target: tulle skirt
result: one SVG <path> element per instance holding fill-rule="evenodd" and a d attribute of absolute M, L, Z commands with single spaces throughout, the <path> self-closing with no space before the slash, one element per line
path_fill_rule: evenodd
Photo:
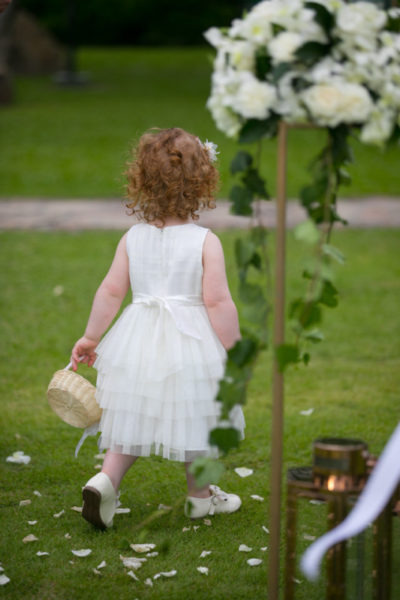
<path fill-rule="evenodd" d="M 226 353 L 211 326 L 204 305 L 181 307 L 182 317 L 196 327 L 196 337 L 179 332 L 171 313 L 159 306 L 148 306 L 140 304 L 130 304 L 96 349 L 98 357 L 94 365 L 98 372 L 97 383 L 97 401 L 103 410 L 100 426 L 100 448 L 135 456 L 148 456 L 154 453 L 169 459 L 184 462 L 190 462 L 199 456 L 215 456 L 216 452 L 208 443 L 209 432 L 217 425 L 221 405 L 215 400 L 218 390 L 218 383 L 223 375 Z M 238 406 L 231 414 L 232 423 L 243 435 L 244 423 L 243 413 Z"/>

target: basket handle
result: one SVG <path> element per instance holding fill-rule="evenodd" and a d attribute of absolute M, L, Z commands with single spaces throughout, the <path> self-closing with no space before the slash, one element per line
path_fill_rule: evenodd
<path fill-rule="evenodd" d="M 69 370 L 72 366 L 72 361 L 70 361 L 67 366 L 65 366 L 63 370 Z M 78 363 L 79 362 L 81 361 L 83 357 L 79 357 Z"/>

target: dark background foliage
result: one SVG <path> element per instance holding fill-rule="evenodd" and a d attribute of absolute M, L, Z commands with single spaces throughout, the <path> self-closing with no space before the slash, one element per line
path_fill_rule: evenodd
<path fill-rule="evenodd" d="M 241 15 L 243 10 L 252 6 L 254 2 L 242 0 L 121 0 L 114 2 L 107 0 L 86 0 L 82 2 L 74 0 L 18 0 L 18 5 L 36 16 L 53 34 L 61 42 L 71 41 L 71 33 L 75 43 L 82 45 L 196 45 L 204 43 L 203 32 L 212 25 L 219 26 L 226 26 L 235 18 Z"/>

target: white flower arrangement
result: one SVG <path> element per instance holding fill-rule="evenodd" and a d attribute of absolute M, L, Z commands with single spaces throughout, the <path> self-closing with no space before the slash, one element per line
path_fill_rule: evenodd
<path fill-rule="evenodd" d="M 361 142 L 383 145 L 391 136 L 400 123 L 400 9 L 383 10 L 368 2 L 346 3 L 342 0 L 263 0 L 257 4 L 241 19 L 235 19 L 229 28 L 223 30 L 213 27 L 205 33 L 206 40 L 217 49 L 212 80 L 212 91 L 207 103 L 218 128 L 229 137 L 237 137 L 249 120 L 277 122 L 280 118 L 291 123 L 308 123 L 331 128 L 344 124 L 360 128 Z"/>

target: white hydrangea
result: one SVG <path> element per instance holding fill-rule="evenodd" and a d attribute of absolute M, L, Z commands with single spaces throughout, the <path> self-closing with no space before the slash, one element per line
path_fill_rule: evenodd
<path fill-rule="evenodd" d="M 268 50 L 272 58 L 274 63 L 285 62 L 292 62 L 295 57 L 295 51 L 303 44 L 303 37 L 299 33 L 287 31 L 284 31 L 279 34 L 270 41 L 268 45 Z"/>
<path fill-rule="evenodd" d="M 329 83 L 317 84 L 306 89 L 302 94 L 302 98 L 305 105 L 309 111 L 313 121 L 320 126 L 325 126 L 334 127 L 342 123 L 363 123 L 369 116 L 373 108 L 373 102 L 367 90 L 361 85 L 344 82 L 343 80 L 338 79 Z"/>
<path fill-rule="evenodd" d="M 364 143 L 382 146 L 388 139 L 391 135 L 395 123 L 396 115 L 395 111 L 378 104 L 372 112 L 368 121 L 362 128 L 360 134 L 360 140 Z"/>

